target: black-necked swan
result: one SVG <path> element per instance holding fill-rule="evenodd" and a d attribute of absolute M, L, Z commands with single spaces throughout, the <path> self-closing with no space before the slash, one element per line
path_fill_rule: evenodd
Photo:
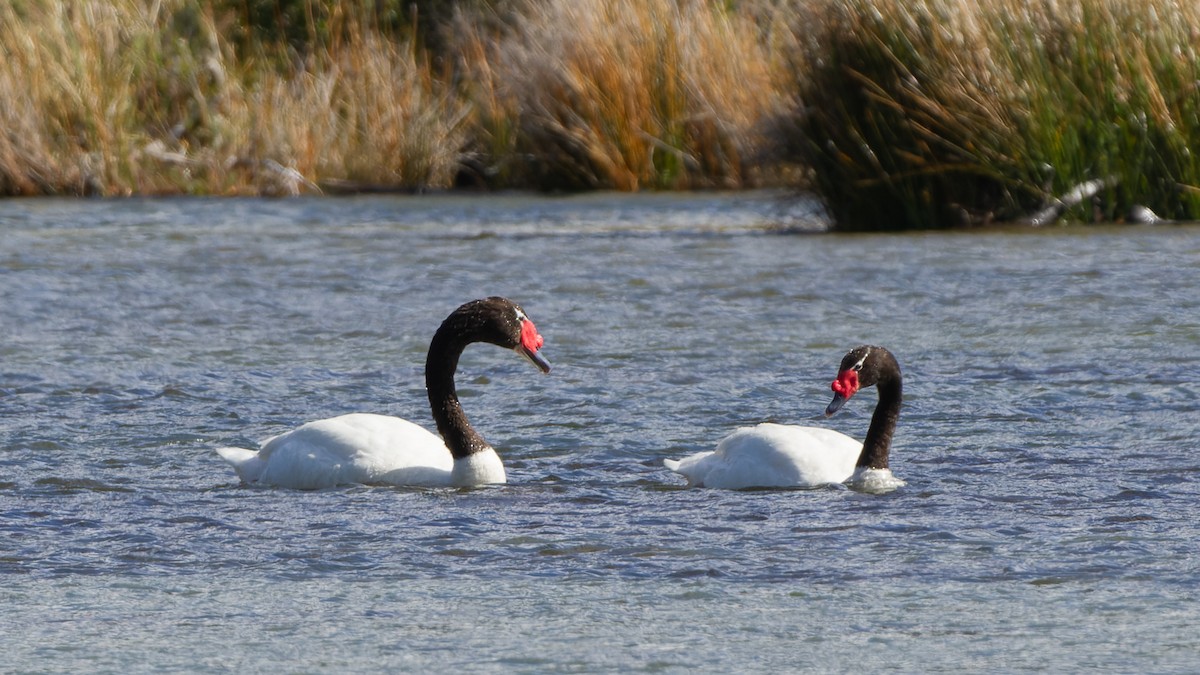
<path fill-rule="evenodd" d="M 832 415 L 861 388 L 877 386 L 879 397 L 865 440 L 861 443 L 846 435 L 830 429 L 765 423 L 737 430 L 722 440 L 714 451 L 701 452 L 679 460 L 665 460 L 666 467 L 687 478 L 689 486 L 731 489 L 812 486 L 850 481 L 854 487 L 868 491 L 885 491 L 904 485 L 904 481 L 894 477 L 888 466 L 889 450 L 902 403 L 902 378 L 900 368 L 894 356 L 882 347 L 864 345 L 853 349 L 842 358 L 837 377 L 830 386 L 836 395 L 825 410 L 826 417 Z"/>
<path fill-rule="evenodd" d="M 374 484 L 428 486 L 471 486 L 506 482 L 506 473 L 499 455 L 468 422 L 456 394 L 454 378 L 461 352 L 471 343 L 484 342 L 515 350 L 547 374 L 551 367 L 539 351 L 545 341 L 519 305 L 502 297 L 491 297 L 464 303 L 446 318 L 431 340 L 425 368 L 427 394 L 440 437 L 405 419 L 375 414 L 355 413 L 307 423 L 293 430 L 263 441 L 258 451 L 232 447 L 219 448 L 217 452 L 234 467 L 243 482 L 299 489 L 316 489 L 343 484 Z"/>

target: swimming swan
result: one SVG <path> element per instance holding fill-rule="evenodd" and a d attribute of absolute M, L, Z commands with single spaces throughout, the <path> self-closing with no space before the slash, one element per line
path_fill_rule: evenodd
<path fill-rule="evenodd" d="M 853 349 L 842 359 L 837 377 L 831 387 L 836 394 L 824 413 L 831 416 L 862 387 L 878 386 L 879 397 L 864 443 L 831 429 L 765 423 L 736 430 L 720 442 L 715 451 L 704 451 L 679 460 L 664 460 L 667 468 L 687 478 L 689 486 L 731 489 L 774 487 L 812 486 L 850 481 L 854 487 L 873 492 L 890 490 L 905 484 L 888 469 L 889 450 L 902 402 L 902 375 L 897 361 L 887 349 L 875 346 L 861 346 Z"/>
<path fill-rule="evenodd" d="M 316 489 L 343 484 L 374 484 L 440 486 L 468 486 L 506 482 L 506 474 L 499 455 L 468 422 L 456 394 L 454 376 L 461 353 L 472 342 L 486 342 L 514 350 L 546 373 L 551 367 L 539 351 L 544 342 L 533 323 L 516 303 L 497 296 L 466 303 L 447 316 L 431 340 L 425 368 L 427 393 L 440 438 L 415 423 L 396 417 L 360 412 L 312 422 L 262 442 L 258 451 L 226 446 L 216 451 L 235 468 L 242 482 L 298 489 Z"/>

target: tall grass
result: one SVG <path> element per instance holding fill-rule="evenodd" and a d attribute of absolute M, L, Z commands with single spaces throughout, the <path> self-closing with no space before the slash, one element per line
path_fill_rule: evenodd
<path fill-rule="evenodd" d="M 0 68 L 0 148 L 0 192 L 26 194 L 65 190 L 82 193 L 101 192 L 111 185 L 124 182 L 131 189 L 154 189 L 143 183 L 128 184 L 141 160 L 139 146 L 144 138 L 126 132 L 145 127 L 147 113 L 136 104 L 140 92 L 139 72 L 156 33 L 153 19 L 144 12 L 130 12 L 130 3 L 94 4 L 73 7 L 65 3 L 32 3 L 28 5 L 8 4 L 0 7 L 0 45 L 4 45 Z"/>
<path fill-rule="evenodd" d="M 460 21 L 468 78 L 480 119 L 480 151 L 499 180 L 549 189 L 605 188 L 623 190 L 712 187 L 747 187 L 763 179 L 755 155 L 763 146 L 762 119 L 778 106 L 784 80 L 750 16 L 727 8 L 724 4 L 697 0 L 642 0 L 634 3 L 611 0 L 562 0 L 527 4 L 517 21 L 497 30 L 494 23 Z"/>
<path fill-rule="evenodd" d="M 435 78 L 425 58 L 408 44 L 398 44 L 368 30 L 355 31 L 356 38 L 310 56 L 298 73 L 261 78 L 230 102 L 228 116 L 237 132 L 231 136 L 231 144 L 255 160 L 269 159 L 330 186 L 417 189 L 450 186 L 458 167 L 460 150 L 465 145 L 465 105 Z"/>
<path fill-rule="evenodd" d="M 1070 217 L 1085 220 L 1122 219 L 1134 206 L 1146 206 L 1169 218 L 1200 218 L 1200 175 L 1191 146 L 1200 139 L 1196 77 L 1200 70 L 1195 44 L 1200 22 L 1200 7 L 1168 0 L 984 0 L 976 4 L 948 0 L 841 0 L 808 6 L 820 18 L 795 29 L 809 35 L 793 56 L 797 69 L 796 89 L 802 102 L 788 142 L 801 161 L 812 168 L 815 188 L 840 226 L 857 229 L 936 227 L 1025 219 L 1090 180 L 1104 186 L 1100 193 L 1067 210 Z"/>
<path fill-rule="evenodd" d="M 1015 12 L 998 16 L 997 23 L 1010 33 L 1021 30 L 1045 37 L 1027 41 L 1029 49 L 1010 48 L 1007 57 L 1013 71 L 1025 75 L 1020 82 L 1018 103 L 1028 107 L 1018 137 L 1035 163 L 1050 168 L 1052 190 L 1058 194 L 1087 179 L 1112 178 L 1105 194 L 1087 205 L 1093 213 L 1078 212 L 1077 218 L 1107 220 L 1122 218 L 1135 205 L 1148 205 L 1164 218 L 1200 218 L 1200 165 L 1195 153 L 1200 147 L 1200 5 L 1193 3 L 1157 2 L 1055 3 L 1044 0 L 1029 15 L 1024 25 L 1033 25 L 1032 31 L 1017 23 Z"/>
<path fill-rule="evenodd" d="M 301 54 L 268 44 L 239 56 L 223 38 L 233 17 L 216 15 L 206 4 L 190 0 L 86 2 L 46 1 L 0 5 L 0 129 L 0 194 L 118 194 L 172 192 L 239 193 L 289 193 L 317 189 L 316 182 L 410 188 L 449 185 L 463 144 L 463 106 L 438 83 L 425 59 L 409 43 L 386 40 L 350 15 L 335 14 L 329 20 L 351 25 L 334 33 L 347 36 Z"/>

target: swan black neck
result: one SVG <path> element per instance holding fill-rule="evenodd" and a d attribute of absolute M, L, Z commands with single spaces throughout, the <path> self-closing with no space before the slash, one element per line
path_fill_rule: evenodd
<path fill-rule="evenodd" d="M 432 413 L 437 428 L 452 456 L 457 459 L 485 450 L 490 447 L 480 434 L 474 430 L 464 412 L 457 396 L 454 379 L 459 357 L 470 341 L 437 338 L 443 333 L 439 331 L 431 343 L 426 362 L 426 386 Z"/>
<path fill-rule="evenodd" d="M 509 301 L 499 298 L 489 298 L 468 303 L 454 311 L 441 325 L 430 343 L 425 370 L 427 392 L 433 417 L 447 447 L 456 460 L 486 450 L 491 447 L 471 425 L 464 412 L 457 396 L 454 379 L 460 356 L 468 345 L 475 342 L 486 342 L 509 348 L 516 346 L 520 333 L 520 321 L 517 317 L 518 308 Z"/>
<path fill-rule="evenodd" d="M 901 408 L 902 398 L 902 381 L 898 366 L 893 359 L 889 358 L 892 366 L 890 373 L 881 372 L 877 386 L 879 398 L 856 465 L 860 468 L 881 469 L 889 468 L 889 451 Z"/>

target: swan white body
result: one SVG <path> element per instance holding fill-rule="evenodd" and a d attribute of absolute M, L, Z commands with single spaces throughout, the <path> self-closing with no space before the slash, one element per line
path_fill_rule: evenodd
<path fill-rule="evenodd" d="M 853 475 L 862 444 L 832 429 L 763 423 L 753 427 L 740 428 L 723 439 L 714 451 L 701 452 L 679 460 L 665 460 L 666 467 L 686 477 L 690 486 L 724 489 L 740 489 L 754 487 L 777 487 L 812 486 L 844 482 Z"/>
<path fill-rule="evenodd" d="M 758 487 L 805 487 L 842 483 L 850 480 L 852 485 L 871 491 L 894 488 L 904 484 L 887 469 L 855 468 L 862 449 L 862 443 L 833 429 L 764 423 L 753 427 L 740 428 L 722 440 L 714 451 L 704 451 L 679 460 L 664 460 L 667 468 L 686 477 L 690 486 L 723 489 L 742 489 Z"/>
<path fill-rule="evenodd" d="M 216 451 L 233 466 L 243 482 L 297 489 L 319 489 L 345 484 L 406 485 L 419 486 L 462 486 L 506 482 L 506 473 L 498 454 L 491 447 L 455 461 L 442 438 L 403 418 L 365 413 L 355 413 L 308 423 L 293 430 L 265 440 L 258 451 L 232 447 L 220 448 Z"/>

